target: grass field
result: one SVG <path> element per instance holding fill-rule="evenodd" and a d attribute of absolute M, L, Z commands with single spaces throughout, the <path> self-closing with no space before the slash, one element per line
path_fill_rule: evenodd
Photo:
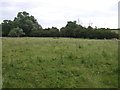
<path fill-rule="evenodd" d="M 115 40 L 94 40 L 84 39 L 62 38 L 3 38 L 2 41 L 2 45 L 3 53 L 2 51 L 3 77 L 3 88 L 109 88 L 118 87 L 118 42 Z"/>

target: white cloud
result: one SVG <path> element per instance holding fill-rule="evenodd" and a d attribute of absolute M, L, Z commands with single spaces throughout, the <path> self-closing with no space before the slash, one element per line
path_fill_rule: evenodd
<path fill-rule="evenodd" d="M 22 11 L 26 11 L 30 13 L 31 15 L 35 16 L 35 17 L 38 21 L 44 28 L 47 27 L 55 26 L 59 28 L 60 28 L 66 24 L 67 22 L 67 21 L 80 19 L 83 25 L 88 26 L 88 24 L 90 21 L 93 22 L 93 26 L 103 27 L 116 28 L 118 27 L 117 22 L 117 14 L 118 16 L 117 9 L 117 4 L 119 0 L 1 0 L 0 3 L 0 12 L 2 12 L 0 15 L 0 21 L 6 19 L 13 19 L 16 15 L 18 12 Z"/>

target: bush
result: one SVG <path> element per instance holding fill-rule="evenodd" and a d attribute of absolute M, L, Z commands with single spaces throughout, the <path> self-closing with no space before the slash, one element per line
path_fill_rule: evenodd
<path fill-rule="evenodd" d="M 8 36 L 15 37 L 19 37 L 23 35 L 25 35 L 25 34 L 21 28 L 17 27 L 18 28 L 14 28 L 9 32 Z"/>

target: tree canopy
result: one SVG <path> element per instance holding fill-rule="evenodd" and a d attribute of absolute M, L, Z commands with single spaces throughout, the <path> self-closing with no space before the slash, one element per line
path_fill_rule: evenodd
<path fill-rule="evenodd" d="M 17 37 L 21 37 L 19 36 L 25 35 L 25 34 L 21 28 L 17 27 L 18 28 L 14 28 L 9 32 L 8 36 Z"/>
<path fill-rule="evenodd" d="M 8 36 L 9 33 L 11 29 L 16 28 L 18 27 L 22 29 L 26 36 L 30 36 L 28 35 L 30 34 L 32 30 L 41 30 L 42 28 L 42 26 L 38 24 L 37 20 L 33 17 L 35 16 L 30 16 L 29 13 L 28 13 L 24 11 L 23 12 L 19 12 L 17 15 L 17 17 L 15 17 L 13 21 L 9 20 L 4 20 L 2 24 L 2 31 L 3 29 L 2 33 L 3 31 L 2 35 L 4 36 Z"/>
<path fill-rule="evenodd" d="M 105 28 L 94 28 L 90 26 L 86 27 L 88 28 L 82 26 L 82 25 L 77 24 L 76 21 L 68 21 L 65 27 L 62 27 L 60 30 L 55 27 L 49 28 L 47 28 L 43 29 L 42 27 L 32 15 L 29 15 L 29 13 L 25 11 L 21 12 L 18 12 L 17 16 L 15 17 L 13 21 L 11 20 L 3 20 L 2 25 L 2 36 L 12 36 L 16 37 L 23 36 L 40 37 L 68 37 L 79 38 L 83 38 L 100 39 L 104 39 L 104 38 L 108 39 L 115 38 L 119 38 L 119 35 L 117 33 L 111 32 L 111 31 L 108 27 L 107 29 Z"/>

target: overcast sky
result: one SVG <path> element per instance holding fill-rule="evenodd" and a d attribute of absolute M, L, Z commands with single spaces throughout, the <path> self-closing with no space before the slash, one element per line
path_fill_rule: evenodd
<path fill-rule="evenodd" d="M 87 27 L 90 23 L 94 28 L 95 26 L 99 27 L 116 28 L 118 28 L 118 1 L 120 0 L 0 0 L 0 23 L 5 19 L 9 20 L 13 20 L 14 16 L 15 18 L 18 12 L 26 11 L 31 15 L 33 15 L 42 26 L 44 28 L 55 26 L 55 27 L 60 28 L 66 25 L 67 21 L 72 21 L 76 20 L 78 22 L 76 23 L 82 24 L 82 25 Z"/>

